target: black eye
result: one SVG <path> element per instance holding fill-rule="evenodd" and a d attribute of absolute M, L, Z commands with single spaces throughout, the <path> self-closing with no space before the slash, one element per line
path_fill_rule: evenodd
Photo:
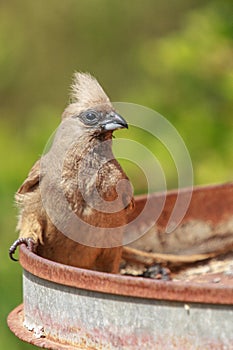
<path fill-rule="evenodd" d="M 92 121 L 96 120 L 97 118 L 97 114 L 93 112 L 88 112 L 86 115 L 86 119 L 91 122 Z"/>
<path fill-rule="evenodd" d="M 81 117 L 82 119 L 85 124 L 89 125 L 93 125 L 97 123 L 99 119 L 98 113 L 94 111 L 87 111 L 85 112 L 81 115 Z"/>

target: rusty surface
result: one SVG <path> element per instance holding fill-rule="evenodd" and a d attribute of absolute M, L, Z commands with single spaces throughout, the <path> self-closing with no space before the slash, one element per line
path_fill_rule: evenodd
<path fill-rule="evenodd" d="M 59 343 L 57 339 L 56 340 L 56 341 L 46 338 L 48 337 L 43 337 L 37 338 L 35 337 L 33 332 L 29 331 L 25 326 L 24 328 L 24 315 L 23 304 L 22 304 L 17 307 L 8 315 L 7 322 L 9 327 L 14 334 L 20 339 L 26 342 L 42 348 L 45 348 L 51 350 L 77 350 L 77 347 L 69 344 L 65 344 Z M 79 345 L 79 349 L 88 349 L 83 345 Z"/>
<path fill-rule="evenodd" d="M 184 255 L 203 254 L 212 252 L 233 250 L 233 183 L 220 185 L 196 187 L 193 189 L 191 201 L 181 223 L 179 215 L 174 214 L 173 210 L 179 193 L 180 208 L 182 212 L 182 205 L 189 196 L 192 189 L 188 189 L 175 190 L 167 192 L 165 204 L 161 213 L 156 221 L 156 214 L 160 205 L 164 198 L 164 193 L 157 193 L 150 195 L 150 208 L 146 212 L 142 226 L 152 223 L 151 229 L 139 239 L 132 242 L 131 247 L 138 249 L 156 253 Z M 147 197 L 145 195 L 136 197 L 136 209 L 132 215 L 131 220 L 138 215 L 145 205 Z M 166 233 L 166 227 L 171 216 L 172 213 L 172 221 L 179 224 L 174 231 L 170 233 Z M 131 231 L 134 233 L 139 229 L 136 224 Z"/>
<path fill-rule="evenodd" d="M 7 321 L 9 327 L 14 334 L 20 339 L 26 342 L 42 348 L 45 348 L 51 350 L 64 350 L 87 349 L 92 350 L 97 349 L 97 347 L 92 347 L 88 346 L 84 340 L 83 344 L 75 345 L 67 344 L 59 342 L 58 339 L 50 339 L 45 336 L 41 338 L 36 338 L 33 332 L 28 330 L 24 325 L 24 311 L 23 304 L 21 304 L 12 311 L 9 315 Z M 204 348 L 201 346 L 195 347 L 194 343 L 190 344 L 185 338 L 179 338 L 175 336 L 170 334 L 169 338 L 167 338 L 162 334 L 158 336 L 156 341 L 153 343 L 152 347 L 148 347 L 148 341 L 151 339 L 149 334 L 144 335 L 143 343 L 140 349 L 144 349 L 151 350 L 155 348 L 158 350 L 171 349 L 177 349 L 182 350 L 193 349 L 200 350 Z M 205 340 L 205 350 L 218 350 L 231 349 L 224 344 L 219 340 L 213 339 Z M 137 345 L 136 342 L 136 334 L 134 339 L 131 335 L 131 340 L 129 335 L 124 342 L 131 341 L 132 345 L 131 350 L 135 349 Z M 189 305 L 185 305 L 187 314 L 193 311 L 189 309 Z M 107 348 L 104 347 L 98 347 L 98 348 L 103 350 Z M 122 342 L 117 349 L 122 348 Z"/>
<path fill-rule="evenodd" d="M 192 192 L 192 196 L 191 201 L 183 220 L 189 220 L 193 218 L 203 220 L 211 220 L 212 223 L 215 224 L 233 215 L 233 181 L 226 184 L 202 186 L 195 186 L 193 189 L 189 188 L 180 189 L 179 194 L 185 198 Z M 162 212 L 157 221 L 158 225 L 163 228 L 167 225 L 171 213 L 174 207 L 178 194 L 178 190 L 172 190 L 167 192 L 165 204 Z M 147 197 L 146 195 L 136 196 L 136 210 L 131 214 L 132 218 L 137 216 L 140 211 L 144 208 Z M 154 207 L 158 206 L 158 202 L 163 198 L 163 193 L 155 193 L 150 195 L 154 201 L 154 205 L 152 204 L 151 211 L 148 211 L 148 220 L 150 220 L 153 215 Z"/>
<path fill-rule="evenodd" d="M 125 349 L 129 350 L 156 349 L 160 350 L 167 349 L 177 349 L 181 350 L 192 349 L 198 350 L 229 349 L 233 341 L 232 334 L 233 307 L 231 306 L 191 303 L 169 302 L 106 294 L 88 291 L 60 285 L 52 282 L 43 280 L 24 271 L 24 309 L 14 313 L 16 317 L 8 320 L 9 327 L 19 337 L 38 346 L 53 349 L 73 349 L 73 345 L 80 349 L 107 349 L 112 350 Z"/>
<path fill-rule="evenodd" d="M 173 300 L 189 302 L 214 303 L 221 304 L 233 304 L 233 278 L 232 274 L 222 274 L 221 283 L 214 283 L 213 278 L 206 273 L 202 275 L 199 284 L 198 277 L 193 281 L 188 282 L 176 281 L 159 281 L 136 277 L 115 275 L 81 269 L 61 264 L 47 260 L 29 252 L 23 245 L 20 250 L 20 262 L 24 269 L 41 278 L 65 285 L 93 291 L 121 295 L 164 300 Z M 188 210 L 183 221 L 198 219 L 215 224 L 233 218 L 233 183 L 222 185 L 198 187 L 193 189 L 192 199 Z M 166 225 L 169 215 L 174 205 L 177 195 L 177 191 L 169 191 L 167 195 L 165 206 L 159 220 L 160 227 Z M 136 210 L 140 211 L 146 200 L 147 196 L 138 196 L 136 199 Z M 154 207 L 152 206 L 148 214 L 149 218 L 153 217 Z M 180 190 L 184 196 L 191 190 L 189 189 Z M 160 195 L 156 194 L 154 196 L 155 203 L 159 200 Z M 228 232 L 232 236 L 233 232 Z"/>
<path fill-rule="evenodd" d="M 209 262 L 208 270 L 202 263 L 192 266 L 178 275 L 171 281 L 162 281 L 125 275 L 116 275 L 82 269 L 50 261 L 30 252 L 25 246 L 20 246 L 20 263 L 24 270 L 24 304 L 12 311 L 8 318 L 8 324 L 11 330 L 21 339 L 38 346 L 53 350 L 96 349 L 125 349 L 130 350 L 155 349 L 228 349 L 233 341 L 231 327 L 233 320 L 233 291 L 232 252 L 228 251 L 227 254 Z M 183 220 L 185 224 L 194 220 L 200 220 L 209 224 L 214 229 L 223 223 L 231 222 L 233 214 L 233 184 L 195 188 L 189 208 Z M 175 202 L 177 195 L 177 191 L 170 191 L 167 196 L 164 209 L 158 221 L 158 226 L 162 231 L 166 225 Z M 136 197 L 136 211 L 140 212 L 146 202 L 146 196 Z M 153 217 L 154 209 L 153 204 L 148 214 L 148 221 Z M 227 225 L 227 233 L 231 237 L 233 233 L 231 225 Z M 161 195 L 152 195 L 156 204 Z M 182 191 L 184 197 L 189 189 Z M 214 239 L 219 233 L 214 230 Z M 226 270 L 225 265 L 231 267 Z"/>
<path fill-rule="evenodd" d="M 20 249 L 20 263 L 25 270 L 43 279 L 64 285 L 92 291 L 144 298 L 164 300 L 171 300 L 191 302 L 226 304 L 233 305 L 233 276 L 225 276 L 224 285 L 208 282 L 208 275 L 206 278 L 206 283 L 203 283 L 203 276 L 201 283 L 196 282 L 160 281 L 138 277 L 116 275 L 77 268 L 57 263 L 40 257 L 28 251 L 23 245 Z"/>

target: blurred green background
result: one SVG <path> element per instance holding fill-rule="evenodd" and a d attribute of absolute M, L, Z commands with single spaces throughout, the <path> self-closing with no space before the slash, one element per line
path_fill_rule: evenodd
<path fill-rule="evenodd" d="M 232 98 L 233 87 L 232 83 L 233 61 L 232 33 L 231 20 L 232 6 L 230 1 L 184 0 L 160 1 L 148 0 L 144 1 L 136 0 L 119 1 L 109 0 L 68 0 L 64 1 L 52 0 L 31 1 L 27 0 L 0 1 L 0 152 L 1 158 L 0 187 L 0 233 L 1 237 L 0 266 L 1 283 L 0 328 L 0 349 L 29 349 L 34 347 L 20 341 L 7 329 L 6 316 L 16 306 L 22 302 L 21 281 L 21 269 L 18 263 L 11 262 L 8 257 L 8 248 L 16 237 L 15 229 L 17 212 L 13 202 L 14 193 L 27 175 L 29 169 L 42 152 L 48 138 L 57 126 L 62 112 L 68 100 L 69 85 L 74 70 L 87 71 L 97 77 L 113 101 L 131 102 L 147 106 L 158 111 L 174 125 L 186 143 L 192 159 L 196 184 L 218 183 L 232 180 L 233 141 Z M 168 188 L 176 187 L 176 181 L 167 166 Z M 162 159 L 168 157 L 159 146 L 154 152 Z M 143 192 L 143 187 L 137 177 L 134 184 L 137 192 Z"/>

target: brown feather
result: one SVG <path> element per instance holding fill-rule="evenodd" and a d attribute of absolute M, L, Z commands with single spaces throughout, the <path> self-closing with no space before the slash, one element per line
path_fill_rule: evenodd
<path fill-rule="evenodd" d="M 111 145 L 112 131 L 104 132 L 101 127 L 91 128 L 83 124 L 79 117 L 83 111 L 92 108 L 99 112 L 108 113 L 114 110 L 107 96 L 97 81 L 88 74 L 75 73 L 72 88 L 72 102 L 63 113 L 61 126 L 54 139 L 53 144 L 49 152 L 36 162 L 30 171 L 28 176 L 16 193 L 16 200 L 20 209 L 20 213 L 17 228 L 20 233 L 19 238 L 32 238 L 37 247 L 37 253 L 46 258 L 62 263 L 84 268 L 116 273 L 119 269 L 122 249 L 121 245 L 122 241 L 123 228 L 127 221 L 127 216 L 133 205 L 132 189 L 127 177 L 112 153 Z M 58 195 L 60 189 L 64 194 L 69 206 L 78 217 L 95 227 L 97 233 L 95 237 L 89 237 L 92 247 L 82 244 L 67 237 L 60 230 L 48 214 L 44 204 L 43 191 L 44 186 L 48 203 L 51 208 L 59 208 L 59 214 L 61 221 L 66 210 Z M 119 199 L 124 208 L 116 213 L 106 213 L 93 208 L 94 200 L 93 194 L 96 189 L 103 200 L 109 202 L 116 200 L 119 195 L 116 189 L 119 180 L 127 180 L 123 183 L 122 194 Z M 101 228 L 114 228 L 120 226 L 113 238 L 102 234 Z M 71 136 L 69 130 L 75 130 L 76 134 L 75 141 L 68 147 Z M 57 175 L 60 162 L 62 166 L 61 178 Z M 94 247 L 98 237 L 98 245 L 102 240 L 103 246 Z M 46 171 L 45 165 L 55 167 Z M 84 193 L 87 200 L 82 197 Z M 64 152 L 64 159 L 61 157 Z M 77 234 L 79 230 L 77 226 Z"/>

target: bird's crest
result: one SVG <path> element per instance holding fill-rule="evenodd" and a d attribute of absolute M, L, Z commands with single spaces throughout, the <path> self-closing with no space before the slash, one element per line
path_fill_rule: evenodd
<path fill-rule="evenodd" d="M 86 109 L 91 107 L 95 105 L 106 104 L 111 105 L 110 101 L 103 89 L 100 85 L 97 80 L 88 73 L 80 73 L 78 72 L 74 74 L 73 81 L 71 87 L 71 95 L 70 95 L 72 103 L 78 103 L 82 107 Z"/>

